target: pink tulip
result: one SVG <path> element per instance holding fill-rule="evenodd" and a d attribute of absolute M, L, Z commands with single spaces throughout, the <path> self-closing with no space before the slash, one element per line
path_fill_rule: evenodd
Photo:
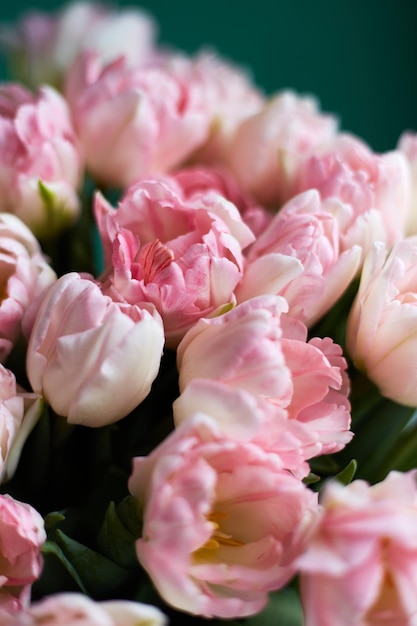
<path fill-rule="evenodd" d="M 37 236 L 50 237 L 73 223 L 78 216 L 80 205 L 77 190 L 81 180 L 82 166 L 80 154 L 72 126 L 67 105 L 61 96 L 50 87 L 41 87 L 36 95 L 16 84 L 9 83 L 0 88 L 0 210 L 13 213 L 22 219 Z"/>
<path fill-rule="evenodd" d="M 417 379 L 414 364 L 415 360 L 417 319 L 417 237 L 412 237 L 396 244 L 388 256 L 384 245 L 378 241 L 369 253 L 364 265 L 360 286 L 347 323 L 347 348 L 357 368 L 364 371 L 367 375 L 378 387 L 382 395 L 403 404 L 410 406 L 417 406 Z"/>
<path fill-rule="evenodd" d="M 128 489 L 138 500 L 143 508 L 144 521 L 142 537 L 136 543 L 137 555 L 164 600 L 183 611 L 208 617 L 216 616 L 225 618 L 240 617 L 256 613 L 266 604 L 269 591 L 282 587 L 294 573 L 293 562 L 304 548 L 305 534 L 317 510 L 316 495 L 284 469 L 278 455 L 269 453 L 252 443 L 226 439 L 211 419 L 196 414 L 192 419 L 184 423 L 147 457 L 135 458 Z"/>
<path fill-rule="evenodd" d="M 46 537 L 42 518 L 37 511 L 27 504 L 18 501 L 7 495 L 0 495 L 0 609 L 11 613 L 26 608 L 29 602 L 31 585 L 40 575 L 43 563 L 40 553 L 41 547 Z"/>
<path fill-rule="evenodd" d="M 409 207 L 406 231 L 407 235 L 417 235 L 417 133 L 409 131 L 402 134 L 398 142 L 397 148 L 405 157 L 409 168 L 411 183 L 410 205 Z"/>
<path fill-rule="evenodd" d="M 37 241 L 29 229 L 25 226 L 21 220 L 11 214 L 3 213 L 0 217 L 0 285 L 2 296 L 0 304 L 0 361 L 4 362 L 20 336 L 23 318 L 28 309 L 43 290 L 56 280 L 56 274 L 48 264 Z"/>
<path fill-rule="evenodd" d="M 289 315 L 294 316 L 310 326 L 329 310 L 343 293 L 357 272 L 361 256 L 360 246 L 356 246 L 342 253 L 340 251 L 338 223 L 327 209 L 326 201 L 322 202 L 317 191 L 311 190 L 295 197 L 284 206 L 259 236 L 250 249 L 243 277 L 236 291 L 237 300 L 242 301 L 261 294 L 278 294 L 285 297 L 289 305 Z"/>
<path fill-rule="evenodd" d="M 76 129 L 85 153 L 87 167 L 93 176 L 101 185 L 126 187 L 139 178 L 155 173 L 168 171 L 184 162 L 196 148 L 203 144 L 208 135 L 209 125 L 206 114 L 202 107 L 196 86 L 187 84 L 168 70 L 158 65 L 141 68 L 130 68 L 123 58 L 103 67 L 98 55 L 90 52 L 80 56 L 70 73 L 66 92 L 71 106 Z"/>
<path fill-rule="evenodd" d="M 337 121 L 334 117 L 320 113 L 315 100 L 310 97 L 301 97 L 290 91 L 285 91 L 274 96 L 261 110 L 242 122 L 235 134 L 229 150 L 228 163 L 243 189 L 251 194 L 262 204 L 269 206 L 279 206 L 293 195 L 293 185 L 301 162 L 313 153 L 326 147 L 333 141 L 337 126 Z"/>
<path fill-rule="evenodd" d="M 57 414 L 67 417 L 68 422 L 96 426 L 112 423 L 128 414 L 147 396 L 158 372 L 164 341 L 162 323 L 159 316 L 150 305 L 139 306 L 116 303 L 102 293 L 95 283 L 74 273 L 63 275 L 49 290 L 39 309 L 29 342 L 27 356 L 27 371 L 29 380 L 35 392 L 43 395 Z"/>
<path fill-rule="evenodd" d="M 299 169 L 295 188 L 295 192 L 313 188 L 317 189 L 323 199 L 330 199 L 334 202 L 333 212 L 338 222 L 342 250 L 346 250 L 357 244 L 361 245 L 365 254 L 375 240 L 382 240 L 391 245 L 404 236 L 408 217 L 410 198 L 410 175 L 405 157 L 399 150 L 381 155 L 373 153 L 367 145 L 355 137 L 347 135 L 340 135 L 330 148 L 305 160 Z"/>
<path fill-rule="evenodd" d="M 218 168 L 197 166 L 196 167 L 180 170 L 173 174 L 173 179 L 175 179 L 183 190 L 184 195 L 187 200 L 192 200 L 197 194 L 213 193 L 218 193 L 231 202 L 238 208 L 243 220 L 249 227 L 256 237 L 265 229 L 272 219 L 272 214 L 264 208 L 256 203 L 250 195 L 242 191 L 233 177 L 227 170 Z"/>
<path fill-rule="evenodd" d="M 322 453 L 323 447 L 317 436 L 312 432 L 310 427 L 295 419 L 288 419 L 288 412 L 241 388 L 236 388 L 218 380 L 196 378 L 191 381 L 173 404 L 173 412 L 174 422 L 177 427 L 182 423 L 190 419 L 197 413 L 208 416 L 215 421 L 218 427 L 225 436 L 234 440 L 254 443 L 267 452 L 277 454 L 286 470 L 301 480 L 311 472 L 307 460 Z"/>
<path fill-rule="evenodd" d="M 79 593 L 67 593 L 52 595 L 34 603 L 25 611 L 13 615 L 9 613 L 0 614 L 0 622 L 2 626 L 34 626 L 42 624 L 48 624 L 48 626 L 164 626 L 167 622 L 164 616 L 157 608 L 140 603 L 123 600 L 116 600 L 100 602 L 95 602 L 87 596 Z"/>
<path fill-rule="evenodd" d="M 404 474 L 392 471 L 383 482 L 372 486 L 361 480 L 355 481 L 346 487 L 335 481 L 326 486 L 322 499 L 323 509 L 310 539 L 307 550 L 298 560 L 298 566 L 301 573 L 301 593 L 305 616 L 305 626 L 381 626 L 415 626 L 417 613 L 417 493 L 415 472 Z"/>
<path fill-rule="evenodd" d="M 78 55 L 85 49 L 94 49 L 106 63 L 122 55 L 126 57 L 130 65 L 137 65 L 144 62 L 153 54 L 155 24 L 145 12 L 134 9 L 126 9 L 118 11 L 109 10 L 104 4 L 80 1 L 70 3 L 53 14 L 39 11 L 31 11 L 23 16 L 14 29 L 9 25 L 0 32 L 0 37 L 6 45 L 12 59 L 18 58 L 21 64 L 16 64 L 22 79 L 35 87 L 46 83 L 60 86 L 64 81 L 65 76 Z"/>
<path fill-rule="evenodd" d="M 249 228 L 244 224 L 236 207 L 216 192 L 194 193 L 188 200 L 175 180 L 161 177 L 141 181 L 131 187 L 115 211 L 100 195 L 96 200 L 96 215 L 108 266 L 112 250 L 112 266 L 107 271 L 106 291 L 113 299 L 134 303 L 144 301 L 153 303 L 163 318 L 166 339 L 169 346 L 175 347 L 184 334 L 200 317 L 211 314 L 234 301 L 234 290 L 242 274 L 243 259 L 242 250 L 255 238 Z"/>
<path fill-rule="evenodd" d="M 241 390 L 255 397 L 259 415 L 254 416 L 255 423 L 261 421 L 270 441 L 268 445 L 274 447 L 277 435 L 273 433 L 275 420 L 259 404 L 259 400 L 264 400 L 276 407 L 285 410 L 287 418 L 303 424 L 303 433 L 299 441 L 304 449 L 320 443 L 322 453 L 338 452 L 351 439 L 350 424 L 349 384 L 346 373 L 347 366 L 340 347 L 329 338 L 322 340 L 317 338 L 306 342 L 307 332 L 306 326 L 297 320 L 285 316 L 286 304 L 282 298 L 271 296 L 260 296 L 239 305 L 234 309 L 218 317 L 200 320 L 186 335 L 178 347 L 177 354 L 180 392 L 184 393 L 193 381 L 215 380 L 232 389 Z M 209 403 L 206 399 L 200 406 L 200 411 L 204 412 Z M 306 430 L 310 432 L 309 442 L 305 442 Z M 223 392 L 219 388 L 216 392 L 220 397 Z M 318 453 L 316 448 L 311 456 Z M 194 403 L 195 411 L 199 407 Z"/>
<path fill-rule="evenodd" d="M 22 448 L 29 434 L 39 418 L 42 408 L 41 398 L 33 394 L 27 393 L 20 389 L 17 389 L 15 377 L 11 371 L 0 365 L 0 482 L 11 478 L 16 470 Z"/>
<path fill-rule="evenodd" d="M 193 157 L 196 162 L 210 164 L 225 164 L 229 147 L 241 123 L 262 110 L 265 100 L 263 93 L 254 85 L 248 72 L 211 52 L 203 51 L 193 57 L 188 57 L 175 53 L 161 55 L 160 61 L 162 66 L 166 68 L 195 91 L 205 115 L 207 126 L 209 131 L 206 140 Z"/>

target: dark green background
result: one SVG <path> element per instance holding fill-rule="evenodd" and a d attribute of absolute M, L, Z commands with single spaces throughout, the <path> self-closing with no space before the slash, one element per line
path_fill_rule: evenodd
<path fill-rule="evenodd" d="M 191 53 L 205 44 L 214 47 L 225 56 L 250 68 L 257 83 L 270 93 L 283 88 L 292 88 L 302 93 L 313 93 L 318 97 L 324 110 L 337 113 L 343 128 L 358 134 L 368 141 L 374 149 L 381 151 L 394 148 L 402 129 L 417 129 L 417 0 L 295 0 L 287 2 L 283 0 L 214 0 L 210 2 L 185 0 L 143 0 L 139 5 L 148 9 L 159 22 L 161 40 Z M 55 9 L 61 5 L 55 0 L 38 0 L 35 5 L 25 0 L 17 0 L 12 4 L 5 4 L 3 0 L 0 9 L 1 21 L 12 21 L 28 8 Z M 131 6 L 133 2 L 119 2 L 120 6 Z"/>

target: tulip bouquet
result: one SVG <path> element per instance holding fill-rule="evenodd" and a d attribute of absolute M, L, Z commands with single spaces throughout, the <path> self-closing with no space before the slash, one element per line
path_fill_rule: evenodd
<path fill-rule="evenodd" d="M 204 623 L 256 626 L 417 626 L 417 615 L 417 311 L 417 135 L 409 130 L 390 153 L 377 154 L 358 137 L 341 131 L 336 117 L 321 112 L 315 99 L 284 90 L 267 98 L 243 69 L 207 50 L 192 56 L 158 45 L 154 19 L 139 10 L 118 10 L 83 2 L 67 5 L 53 15 L 34 11 L 0 32 L 13 77 L 0 87 L 0 626 L 125 626 Z"/>

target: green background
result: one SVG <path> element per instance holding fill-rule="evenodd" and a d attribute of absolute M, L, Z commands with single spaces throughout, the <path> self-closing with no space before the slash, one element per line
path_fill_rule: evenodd
<path fill-rule="evenodd" d="M 301 93 L 315 94 L 324 110 L 338 114 L 343 128 L 360 135 L 377 151 L 393 149 L 403 129 L 417 129 L 417 0 L 276 0 L 214 0 L 210 2 L 185 0 L 144 0 L 136 5 L 144 7 L 159 21 L 160 40 L 191 53 L 204 45 L 216 48 L 221 54 L 251 69 L 256 83 L 270 93 L 285 88 L 292 88 Z M 17 0 L 12 4 L 5 4 L 3 0 L 0 10 L 1 21 L 12 21 L 29 8 L 48 10 L 59 8 L 60 3 L 53 0 L 39 0 L 33 4 L 25 0 Z M 133 2 L 120 2 L 119 6 L 132 6 Z"/>

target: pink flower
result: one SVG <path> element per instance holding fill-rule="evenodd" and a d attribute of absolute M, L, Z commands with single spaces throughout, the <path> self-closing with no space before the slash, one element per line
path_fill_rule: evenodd
<path fill-rule="evenodd" d="M 277 454 L 282 462 L 284 469 L 301 480 L 310 473 L 310 467 L 306 461 L 321 454 L 323 447 L 319 439 L 308 426 L 294 419 L 288 419 L 288 412 L 284 409 L 266 401 L 261 397 L 253 394 L 241 388 L 232 387 L 220 380 L 196 378 L 191 381 L 173 404 L 173 412 L 174 422 L 177 427 L 182 423 L 192 418 L 197 413 L 207 416 L 214 420 L 224 436 L 234 440 L 254 443 L 269 453 Z"/>
<path fill-rule="evenodd" d="M 135 543 L 138 557 L 165 601 L 181 610 L 206 617 L 241 617 L 258 611 L 267 603 L 268 592 L 283 586 L 294 573 L 293 563 L 304 547 L 304 536 L 316 512 L 316 496 L 288 472 L 283 470 L 281 461 L 276 454 L 269 454 L 254 444 L 225 438 L 211 419 L 197 415 L 181 426 L 147 457 L 134 459 L 133 472 L 129 481 L 129 489 L 143 507 L 144 521 L 142 537 Z"/>
<path fill-rule="evenodd" d="M 306 551 L 297 561 L 301 574 L 301 591 L 306 626 L 375 626 L 379 624 L 413 626 L 416 620 L 417 610 L 417 495 L 415 471 L 405 474 L 392 471 L 382 483 L 372 486 L 361 480 L 355 481 L 346 487 L 334 481 L 326 486 L 322 500 L 323 509 Z"/>
<path fill-rule="evenodd" d="M 96 215 L 108 266 L 112 250 L 112 265 L 107 272 L 108 280 L 104 287 L 113 299 L 134 303 L 144 301 L 153 303 L 161 315 L 164 323 L 165 335 L 169 346 L 176 346 L 186 331 L 203 315 L 208 315 L 234 300 L 233 292 L 242 274 L 243 257 L 241 250 L 254 240 L 253 234 L 243 222 L 236 207 L 216 191 L 192 194 L 188 200 L 173 179 L 159 177 L 141 181 L 131 187 L 115 211 L 100 195 L 96 199 Z"/>
<path fill-rule="evenodd" d="M 153 65 L 143 68 L 130 68 L 123 58 L 103 67 L 98 55 L 91 52 L 80 56 L 70 73 L 67 88 L 67 95 L 71 106 L 76 129 L 85 153 L 87 167 L 92 175 L 103 185 L 126 187 L 139 178 L 154 173 L 168 171 L 184 162 L 208 137 L 208 122 L 195 86 L 188 84 L 161 66 Z"/>
<path fill-rule="evenodd" d="M 417 234 L 417 133 L 410 131 L 406 131 L 400 137 L 397 148 L 405 156 L 410 172 L 411 185 L 410 204 L 408 214 L 406 233 L 408 235 L 413 235 Z"/>
<path fill-rule="evenodd" d="M 116 303 L 103 294 L 95 283 L 74 273 L 63 275 L 49 290 L 39 309 L 29 342 L 27 356 L 27 371 L 29 380 L 35 392 L 43 395 L 56 413 L 67 417 L 68 422 L 96 426 L 112 423 L 128 414 L 147 396 L 158 372 L 164 341 L 162 323 L 159 316 L 150 305 L 139 306 Z"/>
<path fill-rule="evenodd" d="M 40 575 L 43 563 L 40 553 L 41 546 L 46 539 L 42 518 L 37 511 L 27 504 L 18 501 L 7 495 L 0 495 L 0 608 L 6 611 L 14 612 L 27 607 L 29 602 L 31 585 Z"/>
<path fill-rule="evenodd" d="M 250 195 L 242 191 L 233 177 L 227 170 L 223 169 L 210 167 L 196 166 L 196 167 L 180 170 L 173 174 L 173 178 L 180 186 L 187 200 L 191 200 L 197 195 L 208 193 L 217 193 L 234 204 L 238 208 L 243 220 L 249 227 L 255 236 L 259 234 L 265 229 L 272 219 L 272 214 L 264 208 L 256 203 Z"/>
<path fill-rule="evenodd" d="M 130 64 L 137 65 L 144 62 L 153 52 L 155 29 L 155 24 L 145 12 L 134 9 L 128 9 L 117 11 L 110 10 L 102 4 L 80 1 L 70 3 L 53 14 L 36 11 L 32 11 L 24 15 L 14 30 L 9 25 L 0 32 L 0 37 L 7 46 L 11 57 L 19 59 L 18 69 L 23 80 L 34 87 L 46 83 L 61 86 L 66 74 L 78 55 L 85 49 L 94 49 L 104 61 L 108 62 L 122 55 L 126 57 Z"/>
<path fill-rule="evenodd" d="M 124 600 L 116 600 L 100 602 L 95 602 L 87 596 L 79 593 L 60 593 L 45 598 L 32 604 L 27 611 L 13 615 L 5 613 L 3 616 L 0 612 L 0 623 L 4 626 L 34 626 L 44 624 L 51 626 L 164 626 L 167 622 L 163 614 L 155 607 L 140 603 Z"/>
<path fill-rule="evenodd" d="M 310 432 L 309 446 L 320 442 L 322 454 L 339 451 L 351 439 L 350 424 L 349 384 L 346 373 L 347 364 L 342 355 L 341 348 L 330 339 L 312 339 L 307 344 L 307 329 L 303 323 L 285 316 L 286 304 L 282 298 L 271 296 L 260 296 L 239 305 L 234 309 L 218 317 L 200 320 L 186 335 L 178 347 L 177 354 L 180 393 L 184 393 L 193 381 L 213 380 L 253 395 L 257 400 L 257 411 L 261 408 L 261 414 L 256 420 L 264 420 L 266 432 L 271 432 L 270 445 L 277 434 L 272 434 L 274 419 L 259 405 L 258 400 L 264 400 L 276 407 L 285 410 L 287 418 L 302 423 Z M 201 404 L 200 410 L 204 413 L 206 401 Z M 218 389 L 219 398 L 223 392 Z"/>
<path fill-rule="evenodd" d="M 4 213 L 0 215 L 0 287 L 2 296 L 0 303 L 0 361 L 4 362 L 21 334 L 21 325 L 25 314 L 36 298 L 47 287 L 56 280 L 56 274 L 48 264 L 37 241 L 31 232 L 20 219 L 10 214 Z"/>
<path fill-rule="evenodd" d="M 81 181 L 82 167 L 81 159 L 66 103 L 61 96 L 50 87 L 41 87 L 36 95 L 16 84 L 9 83 L 0 88 L 0 210 L 13 213 L 22 219 L 37 236 L 50 237 L 73 223 L 79 214 L 79 199 L 76 190 Z"/>
<path fill-rule="evenodd" d="M 230 145 L 238 128 L 243 121 L 262 110 L 265 100 L 264 96 L 258 88 L 254 85 L 248 72 L 211 52 L 206 50 L 201 52 L 194 57 L 188 57 L 174 53 L 161 55 L 160 63 L 194 90 L 205 114 L 208 131 L 207 138 L 202 146 L 193 157 L 196 162 L 210 164 L 221 164 L 225 162 Z"/>
<path fill-rule="evenodd" d="M 350 391 L 350 383 L 347 373 L 347 363 L 343 356 L 341 347 L 328 337 L 323 339 L 316 337 L 307 341 L 307 328 L 300 323 L 289 332 L 287 321 L 282 342 L 282 348 L 287 366 L 291 369 L 293 388 L 292 398 L 287 408 L 289 418 L 298 422 L 309 428 L 321 444 L 321 454 L 332 454 L 342 449 L 353 437 L 350 427 L 351 420 L 348 396 Z"/>
<path fill-rule="evenodd" d="M 375 240 L 382 240 L 391 245 L 404 236 L 408 214 L 410 198 L 410 176 L 405 156 L 399 150 L 381 155 L 374 154 L 365 143 L 352 136 L 341 134 L 330 148 L 305 160 L 299 169 L 295 192 L 313 188 L 317 189 L 323 199 L 331 199 L 334 203 L 333 212 L 339 224 L 342 251 L 357 244 L 361 245 L 365 254 Z"/>
<path fill-rule="evenodd" d="M 244 190 L 251 193 L 260 203 L 269 206 L 279 206 L 293 195 L 293 185 L 301 162 L 310 155 L 330 144 L 336 134 L 337 122 L 334 117 L 320 113 L 315 100 L 310 97 L 301 97 L 290 91 L 285 91 L 274 96 L 261 110 L 242 122 L 236 132 L 230 147 L 228 158 L 229 165 Z"/>
<path fill-rule="evenodd" d="M 29 434 L 39 418 L 42 408 L 41 398 L 33 394 L 27 393 L 20 389 L 17 390 L 15 376 L 11 371 L 0 365 L 0 482 L 11 478 L 16 470 L 22 448 Z"/>
<path fill-rule="evenodd" d="M 417 379 L 414 364 L 417 345 L 416 340 L 417 318 L 417 238 L 413 237 L 397 243 L 388 256 L 384 245 L 378 241 L 369 253 L 364 265 L 359 289 L 347 321 L 347 348 L 357 368 L 364 371 L 367 375 L 378 387 L 382 395 L 403 404 L 410 406 L 417 406 Z"/>
<path fill-rule="evenodd" d="M 243 277 L 236 290 L 237 301 L 242 301 L 261 294 L 278 294 L 285 297 L 289 305 L 289 315 L 296 317 L 311 327 L 339 299 L 357 272 L 361 256 L 360 246 L 356 246 L 342 253 L 340 251 L 338 223 L 327 209 L 328 202 L 321 202 L 318 192 L 312 189 L 295 197 L 284 206 L 259 236 L 250 249 Z"/>
<path fill-rule="evenodd" d="M 181 392 L 194 379 L 208 379 L 221 380 L 231 387 L 244 389 L 255 395 L 272 398 L 277 406 L 287 406 L 292 396 L 292 384 L 291 373 L 286 365 L 281 346 L 282 334 L 280 317 L 287 309 L 285 299 L 265 296 L 248 301 L 222 315 L 208 319 L 201 319 L 185 336 L 177 349 L 177 361 L 179 372 L 179 384 Z"/>

